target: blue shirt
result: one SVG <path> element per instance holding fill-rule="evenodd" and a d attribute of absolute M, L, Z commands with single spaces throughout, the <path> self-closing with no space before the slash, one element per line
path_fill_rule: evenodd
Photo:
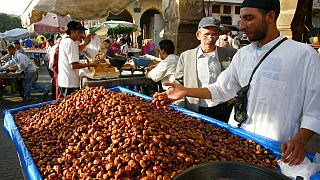
<path fill-rule="evenodd" d="M 26 39 L 25 42 L 25 47 L 28 48 L 32 48 L 32 40 L 30 39 Z"/>

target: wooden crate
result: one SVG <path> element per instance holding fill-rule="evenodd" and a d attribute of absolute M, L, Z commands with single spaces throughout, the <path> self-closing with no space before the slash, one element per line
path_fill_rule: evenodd
<path fill-rule="evenodd" d="M 91 67 L 90 70 L 93 76 L 98 77 L 103 77 L 118 76 L 119 74 L 115 67 Z"/>

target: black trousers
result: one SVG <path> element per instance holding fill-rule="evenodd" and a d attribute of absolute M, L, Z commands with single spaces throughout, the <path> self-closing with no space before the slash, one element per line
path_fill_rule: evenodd
<path fill-rule="evenodd" d="M 227 123 L 229 119 L 233 106 L 233 104 L 232 104 L 223 103 L 213 107 L 199 107 L 199 113 L 213 118 Z"/>

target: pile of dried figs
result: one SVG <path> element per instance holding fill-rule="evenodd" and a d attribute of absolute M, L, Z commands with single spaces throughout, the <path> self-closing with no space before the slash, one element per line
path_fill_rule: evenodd
<path fill-rule="evenodd" d="M 211 161 L 238 161 L 254 163 L 265 167 L 275 169 L 277 165 L 276 159 L 268 150 L 252 141 L 229 134 L 227 130 L 215 127 L 200 120 L 183 114 L 170 108 L 160 108 L 150 101 L 128 94 L 109 91 L 102 87 L 89 88 L 87 87 L 65 98 L 54 103 L 16 113 L 14 118 L 26 145 L 43 178 L 48 179 L 155 179 L 169 179 L 189 167 L 201 163 Z"/>

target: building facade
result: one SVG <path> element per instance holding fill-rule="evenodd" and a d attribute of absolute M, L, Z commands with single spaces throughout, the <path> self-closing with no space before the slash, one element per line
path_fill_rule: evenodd
<path fill-rule="evenodd" d="M 238 27 L 239 26 L 240 16 L 240 6 L 243 1 L 244 0 L 205 0 L 205 4 L 204 2 L 206 16 L 211 16 L 221 21 L 221 24 L 233 25 Z"/>
<path fill-rule="evenodd" d="M 89 27 L 103 21 L 116 20 L 131 22 L 138 26 L 138 30 L 130 34 L 132 42 L 132 47 L 137 47 L 136 39 L 140 31 L 142 33 L 143 39 L 152 39 L 156 46 L 163 37 L 162 35 L 164 30 L 164 20 L 163 18 L 164 14 L 162 6 L 163 2 L 162 0 L 137 0 L 125 8 L 121 13 L 116 15 L 110 13 L 106 19 L 102 19 L 98 21 L 89 21 L 88 24 Z"/>
<path fill-rule="evenodd" d="M 243 0 L 137 0 L 132 3 L 121 13 L 117 15 L 110 14 L 105 20 L 123 20 L 131 22 L 135 24 L 139 27 L 139 30 L 131 34 L 134 47 L 137 47 L 136 38 L 140 31 L 142 32 L 144 39 L 152 39 L 156 47 L 162 38 L 172 39 L 175 44 L 176 48 L 176 53 L 179 54 L 184 51 L 196 47 L 199 43 L 195 35 L 198 23 L 204 16 L 212 16 L 222 21 L 221 24 L 233 25 L 234 26 L 239 27 L 240 15 L 240 6 Z M 291 29 L 291 24 L 297 5 L 298 0 L 280 0 L 281 6 L 281 13 L 277 23 L 278 27 L 282 34 L 290 38 L 292 34 Z M 317 7 L 319 7 L 319 0 L 314 0 Z M 314 11 L 314 15 L 320 14 L 319 11 Z"/>

